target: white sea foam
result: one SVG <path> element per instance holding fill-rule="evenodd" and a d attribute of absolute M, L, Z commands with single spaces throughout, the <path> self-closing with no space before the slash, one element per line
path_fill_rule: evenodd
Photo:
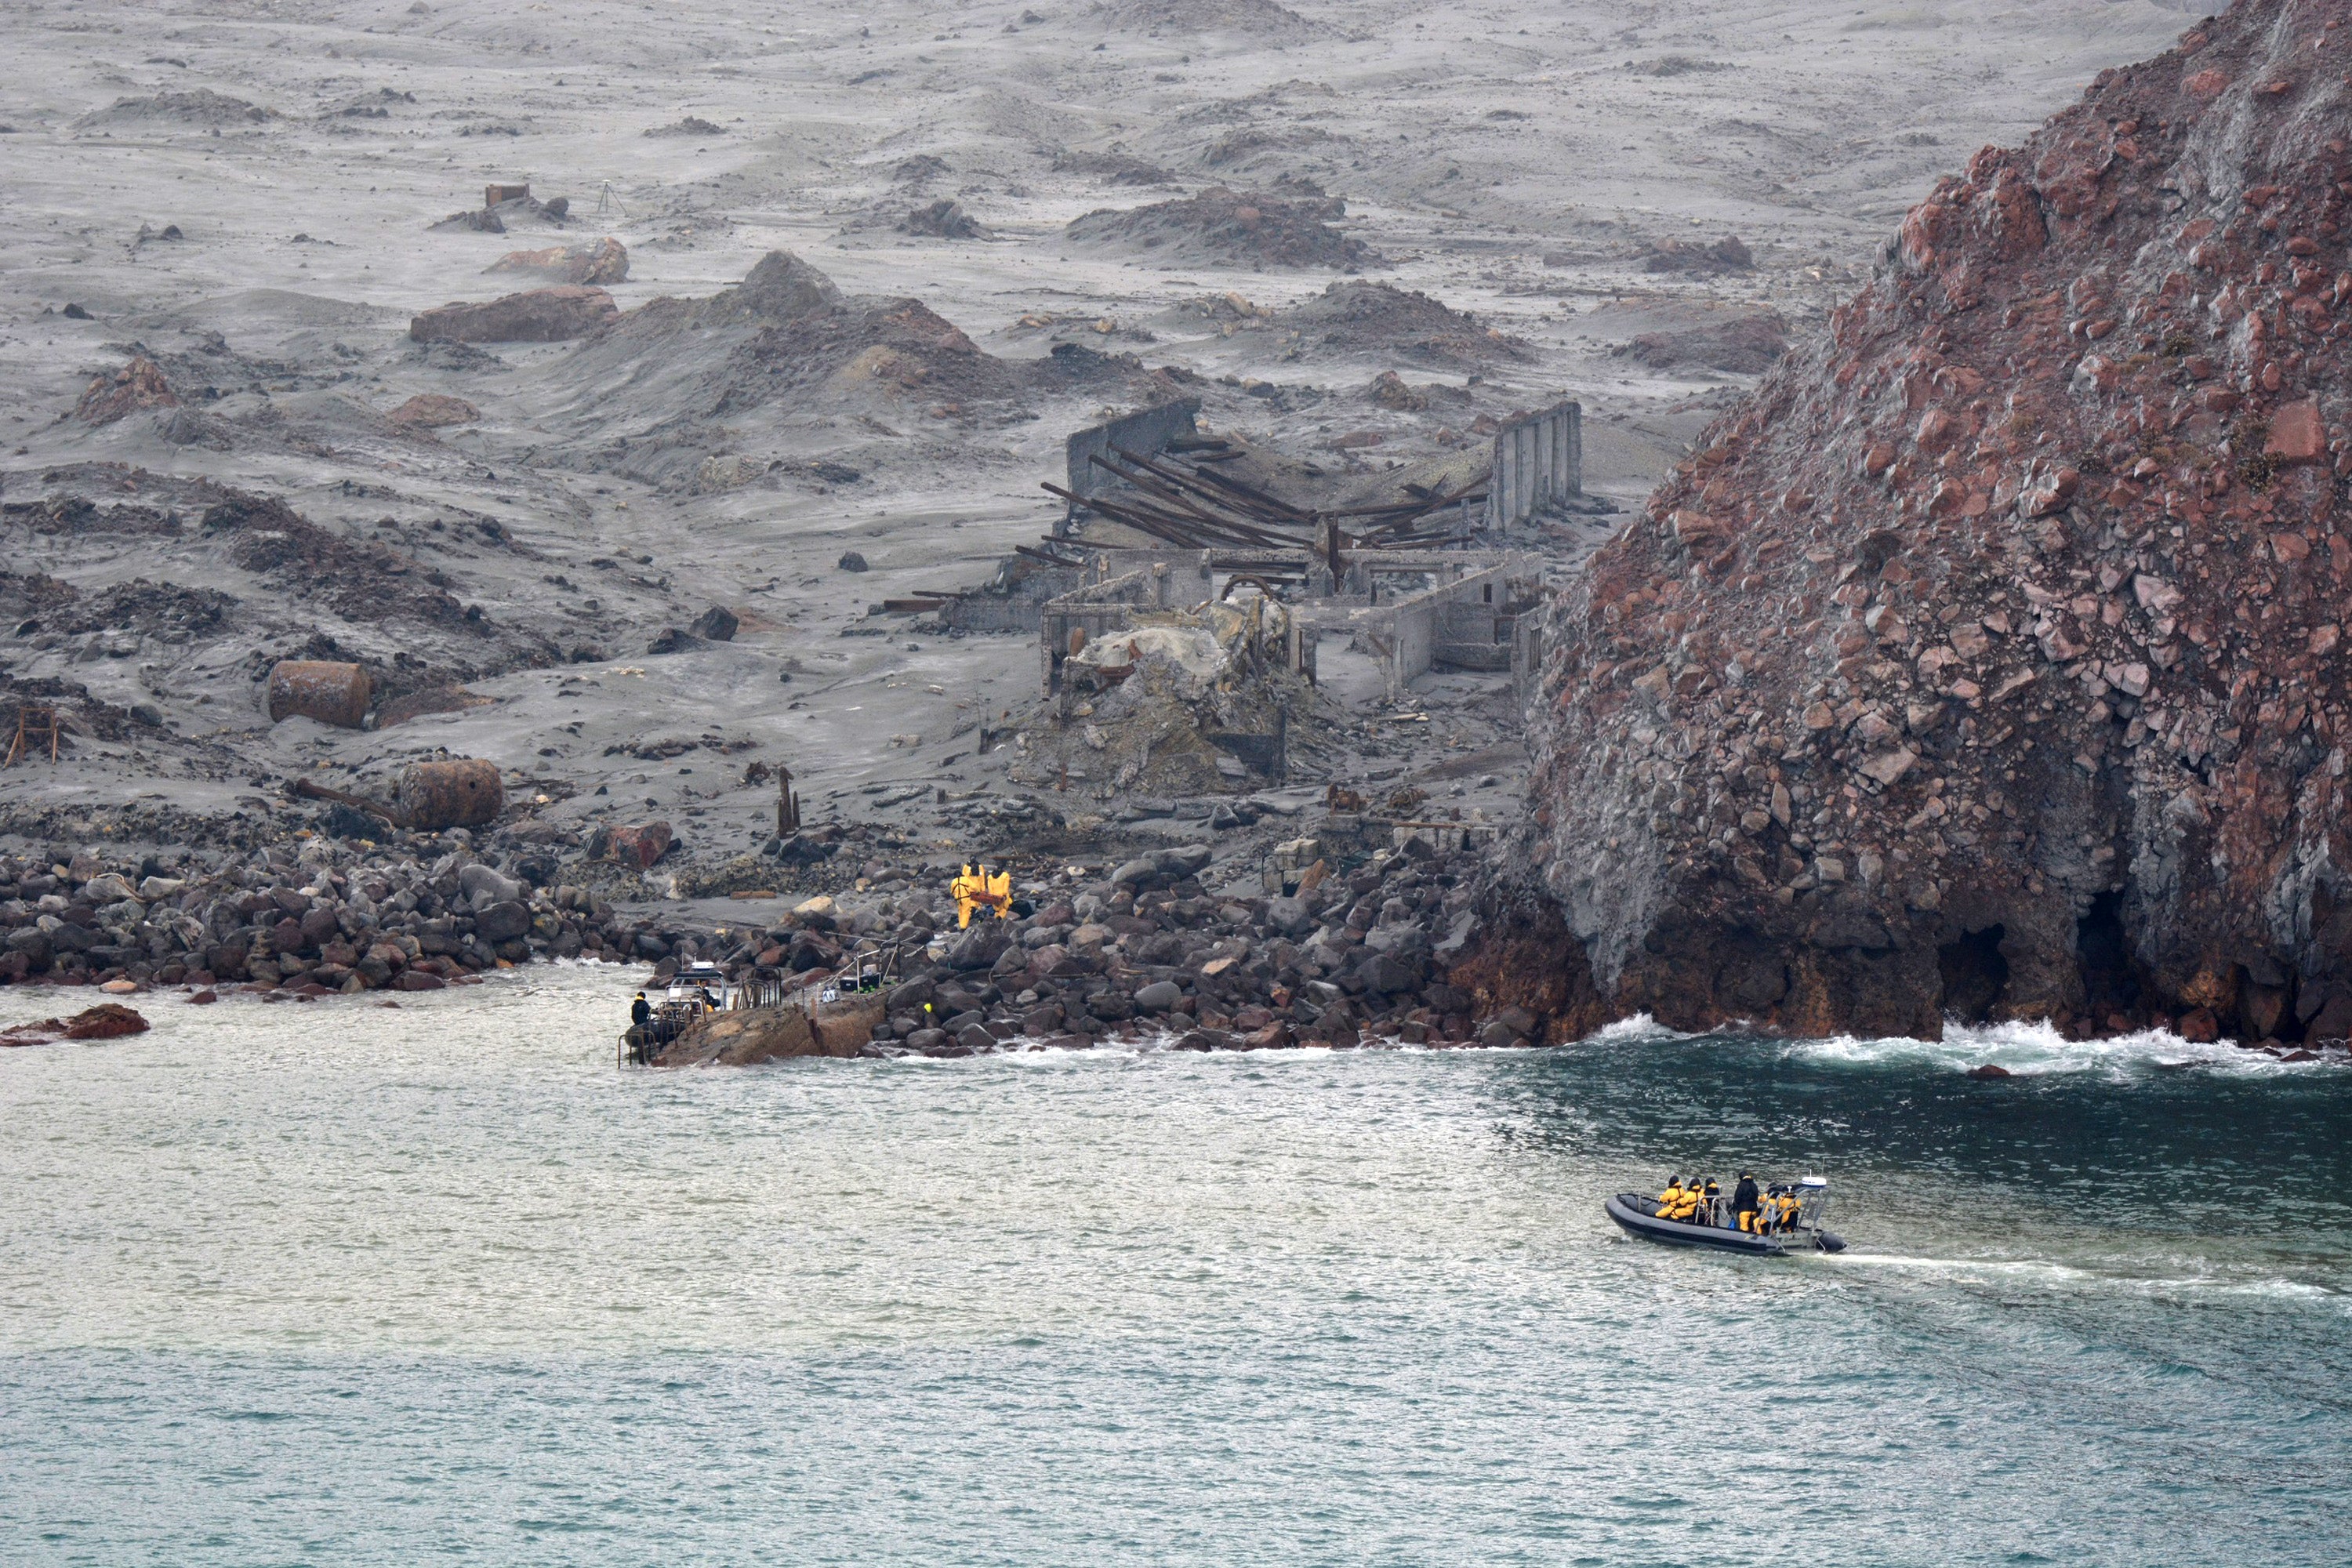
<path fill-rule="evenodd" d="M 1866 1272 L 1895 1273 L 2012 1288 L 2066 1291 L 2118 1290 L 2136 1295 L 2168 1300 L 2264 1300 L 2303 1304 L 2338 1303 L 2352 1313 L 2352 1299 L 2343 1290 L 2316 1281 L 2267 1274 L 2179 1274 L 2135 1272 L 2126 1259 L 2096 1268 L 2046 1259 L 1945 1258 L 1850 1250 L 1840 1254 L 1798 1254 L 1821 1266 Z"/>
<path fill-rule="evenodd" d="M 2293 1063 L 2225 1041 L 2196 1045 L 2168 1030 L 2149 1029 L 2105 1039 L 2069 1040 L 2045 1022 L 2016 1022 L 1978 1026 L 1948 1024 L 1943 1040 L 1932 1042 L 1902 1037 L 1866 1038 L 1846 1036 L 1795 1043 L 1787 1049 L 1789 1058 L 1824 1066 L 1908 1066 L 1960 1072 L 1983 1065 L 1999 1066 L 2018 1078 L 2087 1073 L 2124 1079 L 2162 1070 L 2183 1069 L 2256 1076 L 2297 1072 L 2346 1070 L 2352 1058 L 2334 1052 L 2315 1061 Z"/>

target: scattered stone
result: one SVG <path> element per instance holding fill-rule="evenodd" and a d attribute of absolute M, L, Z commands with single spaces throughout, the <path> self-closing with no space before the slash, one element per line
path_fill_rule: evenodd
<path fill-rule="evenodd" d="M 864 573 L 869 569 L 866 557 L 855 551 L 844 552 L 837 563 L 837 569 L 852 573 Z"/>
<path fill-rule="evenodd" d="M 740 624 L 734 614 L 723 606 L 713 605 L 689 625 L 693 635 L 707 641 L 724 642 L 731 640 Z"/>

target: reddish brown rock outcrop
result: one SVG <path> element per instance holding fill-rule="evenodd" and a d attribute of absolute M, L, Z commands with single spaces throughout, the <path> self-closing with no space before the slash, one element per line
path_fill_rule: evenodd
<path fill-rule="evenodd" d="M 1742 1018 L 1787 1031 L 1938 1033 L 1945 1017 L 2049 1017 L 2079 1033 L 2194 1016 L 2249 1039 L 2352 1035 L 2352 839 L 2346 811 L 2352 721 L 2341 642 L 2352 599 L 2352 31 L 2336 0 L 2244 0 L 2155 61 L 2108 74 L 2020 150 L 1986 149 L 1909 215 L 1874 282 L 1721 424 L 1550 616 L 1538 704 L 1530 858 L 1581 949 L 1567 973 L 1522 953 L 1480 984 L 1497 997 L 1544 995 L 1554 1017 L 1651 1013 L 1683 1028 Z"/>
<path fill-rule="evenodd" d="M 406 429 L 436 429 L 473 423 L 480 419 L 478 410 L 463 399 L 439 394 L 421 394 L 410 397 L 387 416 L 393 425 Z"/>
<path fill-rule="evenodd" d="M 518 293 L 483 303 L 453 303 L 422 312 L 412 320 L 409 337 L 419 342 L 447 341 L 465 342 L 559 342 L 594 336 L 619 320 L 619 309 L 604 289 L 565 286 Z"/>
<path fill-rule="evenodd" d="M 63 1037 L 73 1040 L 97 1040 L 121 1037 L 148 1031 L 151 1026 L 146 1019 L 135 1010 L 121 1004 L 106 1003 L 85 1010 L 66 1024 Z"/>
<path fill-rule="evenodd" d="M 160 368 L 148 357 L 137 355 L 112 375 L 97 377 L 89 383 L 75 409 L 76 417 L 91 425 L 110 424 L 142 409 L 175 407 L 181 404 Z"/>
<path fill-rule="evenodd" d="M 630 261 L 625 246 L 608 236 L 591 245 L 562 246 L 509 252 L 485 270 L 489 273 L 509 272 L 533 272 L 546 274 L 572 285 L 604 285 L 626 281 Z"/>

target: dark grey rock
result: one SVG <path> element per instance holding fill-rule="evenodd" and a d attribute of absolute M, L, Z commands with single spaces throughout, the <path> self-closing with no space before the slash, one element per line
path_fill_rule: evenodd
<path fill-rule="evenodd" d="M 1182 1000 L 1182 990 L 1175 982 L 1163 980 L 1145 986 L 1134 994 L 1134 1005 L 1139 1010 L 1156 1013 L 1166 1012 Z"/>
<path fill-rule="evenodd" d="M 495 944 L 517 940 L 526 935 L 532 926 L 530 910 L 519 901 L 508 900 L 491 904 L 476 915 L 476 934 L 482 941 Z"/>

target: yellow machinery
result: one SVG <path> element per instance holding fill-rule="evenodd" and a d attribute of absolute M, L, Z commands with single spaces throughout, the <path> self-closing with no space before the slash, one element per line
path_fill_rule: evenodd
<path fill-rule="evenodd" d="M 980 862 L 967 862 L 959 875 L 951 881 L 950 891 L 957 905 L 960 930 L 968 928 L 975 913 L 985 909 L 1000 920 L 1014 914 L 1010 871 L 989 872 Z"/>

